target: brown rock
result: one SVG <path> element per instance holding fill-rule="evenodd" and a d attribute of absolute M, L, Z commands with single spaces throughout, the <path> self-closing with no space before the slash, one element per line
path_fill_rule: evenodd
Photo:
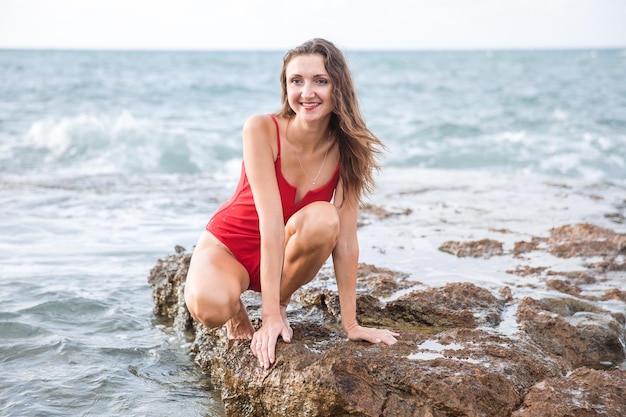
<path fill-rule="evenodd" d="M 466 242 L 462 243 L 454 241 L 448 241 L 443 243 L 438 250 L 460 257 L 473 257 L 477 258 L 481 257 L 486 259 L 491 257 L 503 254 L 503 244 L 499 241 L 488 239 L 482 239 L 484 240 Z"/>
<path fill-rule="evenodd" d="M 531 242 L 524 242 L 526 241 L 516 242 L 514 245 L 513 253 L 515 257 L 521 257 L 522 254 L 534 251 L 538 249 L 541 240 L 537 238 L 533 238 Z"/>
<path fill-rule="evenodd" d="M 280 343 L 277 350 L 278 361 L 269 371 L 262 370 L 249 352 L 249 342 L 234 342 L 221 358 L 220 366 L 224 371 L 222 393 L 228 415 L 239 416 L 283 416 L 287 415 L 318 416 L 412 416 L 508 416 L 522 400 L 528 388 L 547 376 L 558 376 L 563 370 L 563 364 L 541 354 L 534 345 L 519 341 L 514 341 L 479 330 L 459 330 L 445 332 L 434 338 L 417 333 L 403 333 L 400 342 L 392 346 L 381 346 L 337 340 L 325 343 L 325 349 L 320 351 L 295 341 L 289 344 Z M 442 347 L 441 353 L 420 358 L 419 351 L 429 351 L 425 342 Z M 306 326 L 300 336 L 306 340 L 308 336 Z"/>
<path fill-rule="evenodd" d="M 603 296 L 604 299 L 620 300 L 621 301 L 626 302 L 626 291 L 619 290 L 614 288 L 606 291 L 605 292 Z"/>
<path fill-rule="evenodd" d="M 560 417 L 564 416 L 587 417 L 605 416 L 610 417 L 626 417 L 626 370 L 616 370 L 605 372 L 587 368 L 580 368 L 564 378 L 550 378 L 532 387 L 529 393 L 525 398 L 521 408 L 513 413 L 511 417 Z"/>
<path fill-rule="evenodd" d="M 529 298 L 525 298 L 520 302 L 517 317 L 522 329 L 546 352 L 564 359 L 569 363 L 571 368 L 590 366 L 598 368 L 616 366 L 624 362 L 624 350 L 620 340 L 624 335 L 623 323 L 624 319 L 623 315 L 615 316 L 588 303 L 574 299 L 546 299 L 539 301 Z"/>
<path fill-rule="evenodd" d="M 580 285 L 591 284 L 597 282 L 597 279 L 588 272 L 586 271 L 575 271 L 559 272 L 548 270 L 545 274 L 552 276 L 561 276 L 565 277 L 570 281 L 574 283 L 574 285 Z"/>
<path fill-rule="evenodd" d="M 404 215 L 408 215 L 412 213 L 412 211 L 410 208 L 398 209 L 391 211 L 379 206 L 373 204 L 365 203 L 360 206 L 360 212 L 367 214 L 371 214 L 376 216 L 380 218 L 387 218 L 393 216 Z"/>
<path fill-rule="evenodd" d="M 516 275 L 524 277 L 524 276 L 533 275 L 540 275 L 548 268 L 546 267 L 541 267 L 519 266 L 519 265 L 513 270 L 508 270 L 506 271 L 507 273 Z"/>
<path fill-rule="evenodd" d="M 470 283 L 451 283 L 439 288 L 418 289 L 385 303 L 384 298 L 418 284 L 403 274 L 365 264 L 359 264 L 357 309 L 361 323 L 398 329 L 402 335 L 393 347 L 347 341 L 341 330 L 339 300 L 336 292 L 323 286 L 309 285 L 295 293 L 289 313 L 295 336 L 290 344 L 278 341 L 277 362 L 267 371 L 260 368 L 249 348 L 249 341 L 228 341 L 223 328 L 209 330 L 191 320 L 182 296 L 190 256 L 180 252 L 157 262 L 148 279 L 153 291 L 155 314 L 172 322 L 182 337 L 192 337 L 191 354 L 210 380 L 211 386 L 220 389 L 227 416 L 343 416 L 494 417 L 624 415 L 624 370 L 616 370 L 624 361 L 624 314 L 610 313 L 579 298 L 517 300 L 509 287 L 502 289 L 498 298 L 487 290 Z M 588 278 L 582 273 L 548 281 L 550 286 L 578 297 Z M 260 327 L 260 296 L 247 291 L 243 296 L 254 327 Z M 605 299 L 624 300 L 623 291 L 616 289 L 603 294 Z M 620 236 L 608 257 L 619 264 Z M 592 233 L 596 229 L 583 227 L 575 233 Z M 567 253 L 565 239 L 556 245 Z M 321 285 L 335 277 L 322 276 Z M 517 323 L 511 323 L 511 314 L 516 311 Z M 592 253 L 600 249 L 592 244 Z M 509 330 L 501 334 L 502 325 Z M 509 329 L 517 324 L 516 332 Z"/>
<path fill-rule="evenodd" d="M 602 270 L 612 270 L 621 271 L 626 270 L 626 264 L 623 260 L 623 257 L 626 253 L 626 234 L 617 234 L 611 230 L 588 224 L 579 224 L 572 226 L 564 226 L 553 229 L 547 242 L 549 252 L 555 256 L 563 258 L 578 257 L 602 257 L 603 261 L 597 263 L 592 265 Z"/>
<path fill-rule="evenodd" d="M 450 283 L 441 288 L 430 288 L 423 290 L 414 291 L 392 302 L 388 303 L 381 315 L 395 322 L 407 325 L 421 324 L 439 328 L 462 327 L 473 328 L 479 325 L 496 326 L 500 321 L 500 313 L 504 302 L 497 299 L 489 291 L 470 283 Z"/>
<path fill-rule="evenodd" d="M 155 301 L 153 309 L 154 314 L 158 316 L 163 316 L 174 320 L 178 314 L 179 308 L 179 291 L 181 284 L 185 282 L 191 256 L 180 253 L 168 256 L 165 260 L 158 259 L 156 265 L 152 268 L 148 277 L 148 282 L 152 289 L 153 300 Z"/>
<path fill-rule="evenodd" d="M 555 279 L 551 279 L 546 282 L 547 287 L 563 293 L 579 297 L 582 291 L 580 287 L 570 284 L 562 280 Z"/>

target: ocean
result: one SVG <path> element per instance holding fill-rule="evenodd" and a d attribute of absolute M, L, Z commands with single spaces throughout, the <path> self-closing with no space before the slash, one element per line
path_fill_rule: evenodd
<path fill-rule="evenodd" d="M 189 344 L 152 313 L 151 291 L 146 279 L 152 266 L 180 245 L 191 251 L 212 212 L 230 195 L 237 181 L 241 162 L 241 128 L 248 115 L 273 112 L 280 107 L 279 75 L 283 52 L 36 51 L 2 50 L 0 58 L 0 416 L 223 416 L 219 397 L 188 354 Z M 368 200 L 393 214 L 384 220 L 366 213 L 360 231 L 361 261 L 405 272 L 425 286 L 440 286 L 453 281 L 468 281 L 495 290 L 508 284 L 515 294 L 542 297 L 550 291 L 535 278 L 520 278 L 505 272 L 521 262 L 506 256 L 483 259 L 456 258 L 437 250 L 444 240 L 499 239 L 509 250 L 514 242 L 548 234 L 551 228 L 585 221 L 626 234 L 626 50 L 568 50 L 564 51 L 346 52 L 367 124 L 388 146 L 376 190 Z M 546 256 L 526 261 L 563 270 L 580 267 L 580 259 L 563 260 Z M 605 280 L 584 288 L 585 293 L 602 292 L 607 281 L 626 289 L 625 274 L 616 272 Z M 626 313 L 624 302 L 604 301 L 600 307 Z"/>

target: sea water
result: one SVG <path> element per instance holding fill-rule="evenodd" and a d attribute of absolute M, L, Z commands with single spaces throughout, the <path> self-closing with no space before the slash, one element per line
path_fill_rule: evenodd
<path fill-rule="evenodd" d="M 248 115 L 273 112 L 280 107 L 281 52 L 168 52 L 36 51 L 4 50 L 0 54 L 0 416 L 140 415 L 223 416 L 219 397 L 188 354 L 188 345 L 152 313 L 152 297 L 146 278 L 157 259 L 172 253 L 176 244 L 191 250 L 210 215 L 235 187 L 241 162 L 241 128 Z M 460 259 L 437 250 L 445 240 L 498 239 L 510 250 L 515 241 L 548 235 L 550 228 L 584 221 L 626 233 L 626 50 L 572 50 L 552 51 L 378 52 L 346 51 L 367 124 L 387 145 L 377 189 L 368 201 L 398 214 L 384 220 L 365 214 L 360 229 L 361 261 L 406 272 L 423 286 L 437 286 L 456 281 L 470 281 L 494 290 L 510 285 L 515 295 L 544 296 L 550 291 L 535 278 L 520 278 L 505 272 L 521 263 L 544 265 L 560 271 L 580 269 L 580 260 L 562 260 L 545 255 L 522 261 L 507 257 Z M 586 293 L 600 293 L 609 286 L 626 288 L 624 273 L 612 273 L 605 282 L 583 288 Z M 624 302 L 598 302 L 602 308 L 624 312 Z"/>

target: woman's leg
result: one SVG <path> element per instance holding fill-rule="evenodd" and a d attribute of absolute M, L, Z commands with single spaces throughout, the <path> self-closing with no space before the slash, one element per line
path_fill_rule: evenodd
<path fill-rule="evenodd" d="M 336 209 L 332 204 L 325 202 L 314 202 L 301 209 L 290 218 L 285 227 L 285 254 L 280 296 L 281 308 L 286 321 L 285 311 L 292 295 L 297 289 L 313 280 L 334 249 L 339 233 L 339 217 Z"/>
<path fill-rule="evenodd" d="M 240 297 L 241 293 L 247 289 L 249 281 L 248 272 L 222 243 L 210 233 L 205 231 L 201 236 L 194 250 L 191 260 L 184 290 L 185 302 L 192 317 L 209 328 L 218 327 L 227 324 L 228 338 L 251 338 L 254 331 Z"/>

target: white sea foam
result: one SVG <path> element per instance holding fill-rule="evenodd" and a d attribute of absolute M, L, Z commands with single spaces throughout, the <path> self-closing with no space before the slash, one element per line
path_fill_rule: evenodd
<path fill-rule="evenodd" d="M 192 153 L 190 147 L 197 147 L 193 141 L 194 137 L 183 132 L 172 131 L 158 122 L 133 116 L 130 112 L 125 111 L 116 116 L 81 114 L 71 117 L 64 117 L 59 119 L 47 118 L 34 122 L 24 137 L 24 145 L 43 152 L 43 164 L 40 169 L 52 169 L 69 173 L 90 175 L 98 173 L 141 172 L 189 172 L 200 171 L 199 166 L 207 162 L 202 153 L 197 151 Z"/>

